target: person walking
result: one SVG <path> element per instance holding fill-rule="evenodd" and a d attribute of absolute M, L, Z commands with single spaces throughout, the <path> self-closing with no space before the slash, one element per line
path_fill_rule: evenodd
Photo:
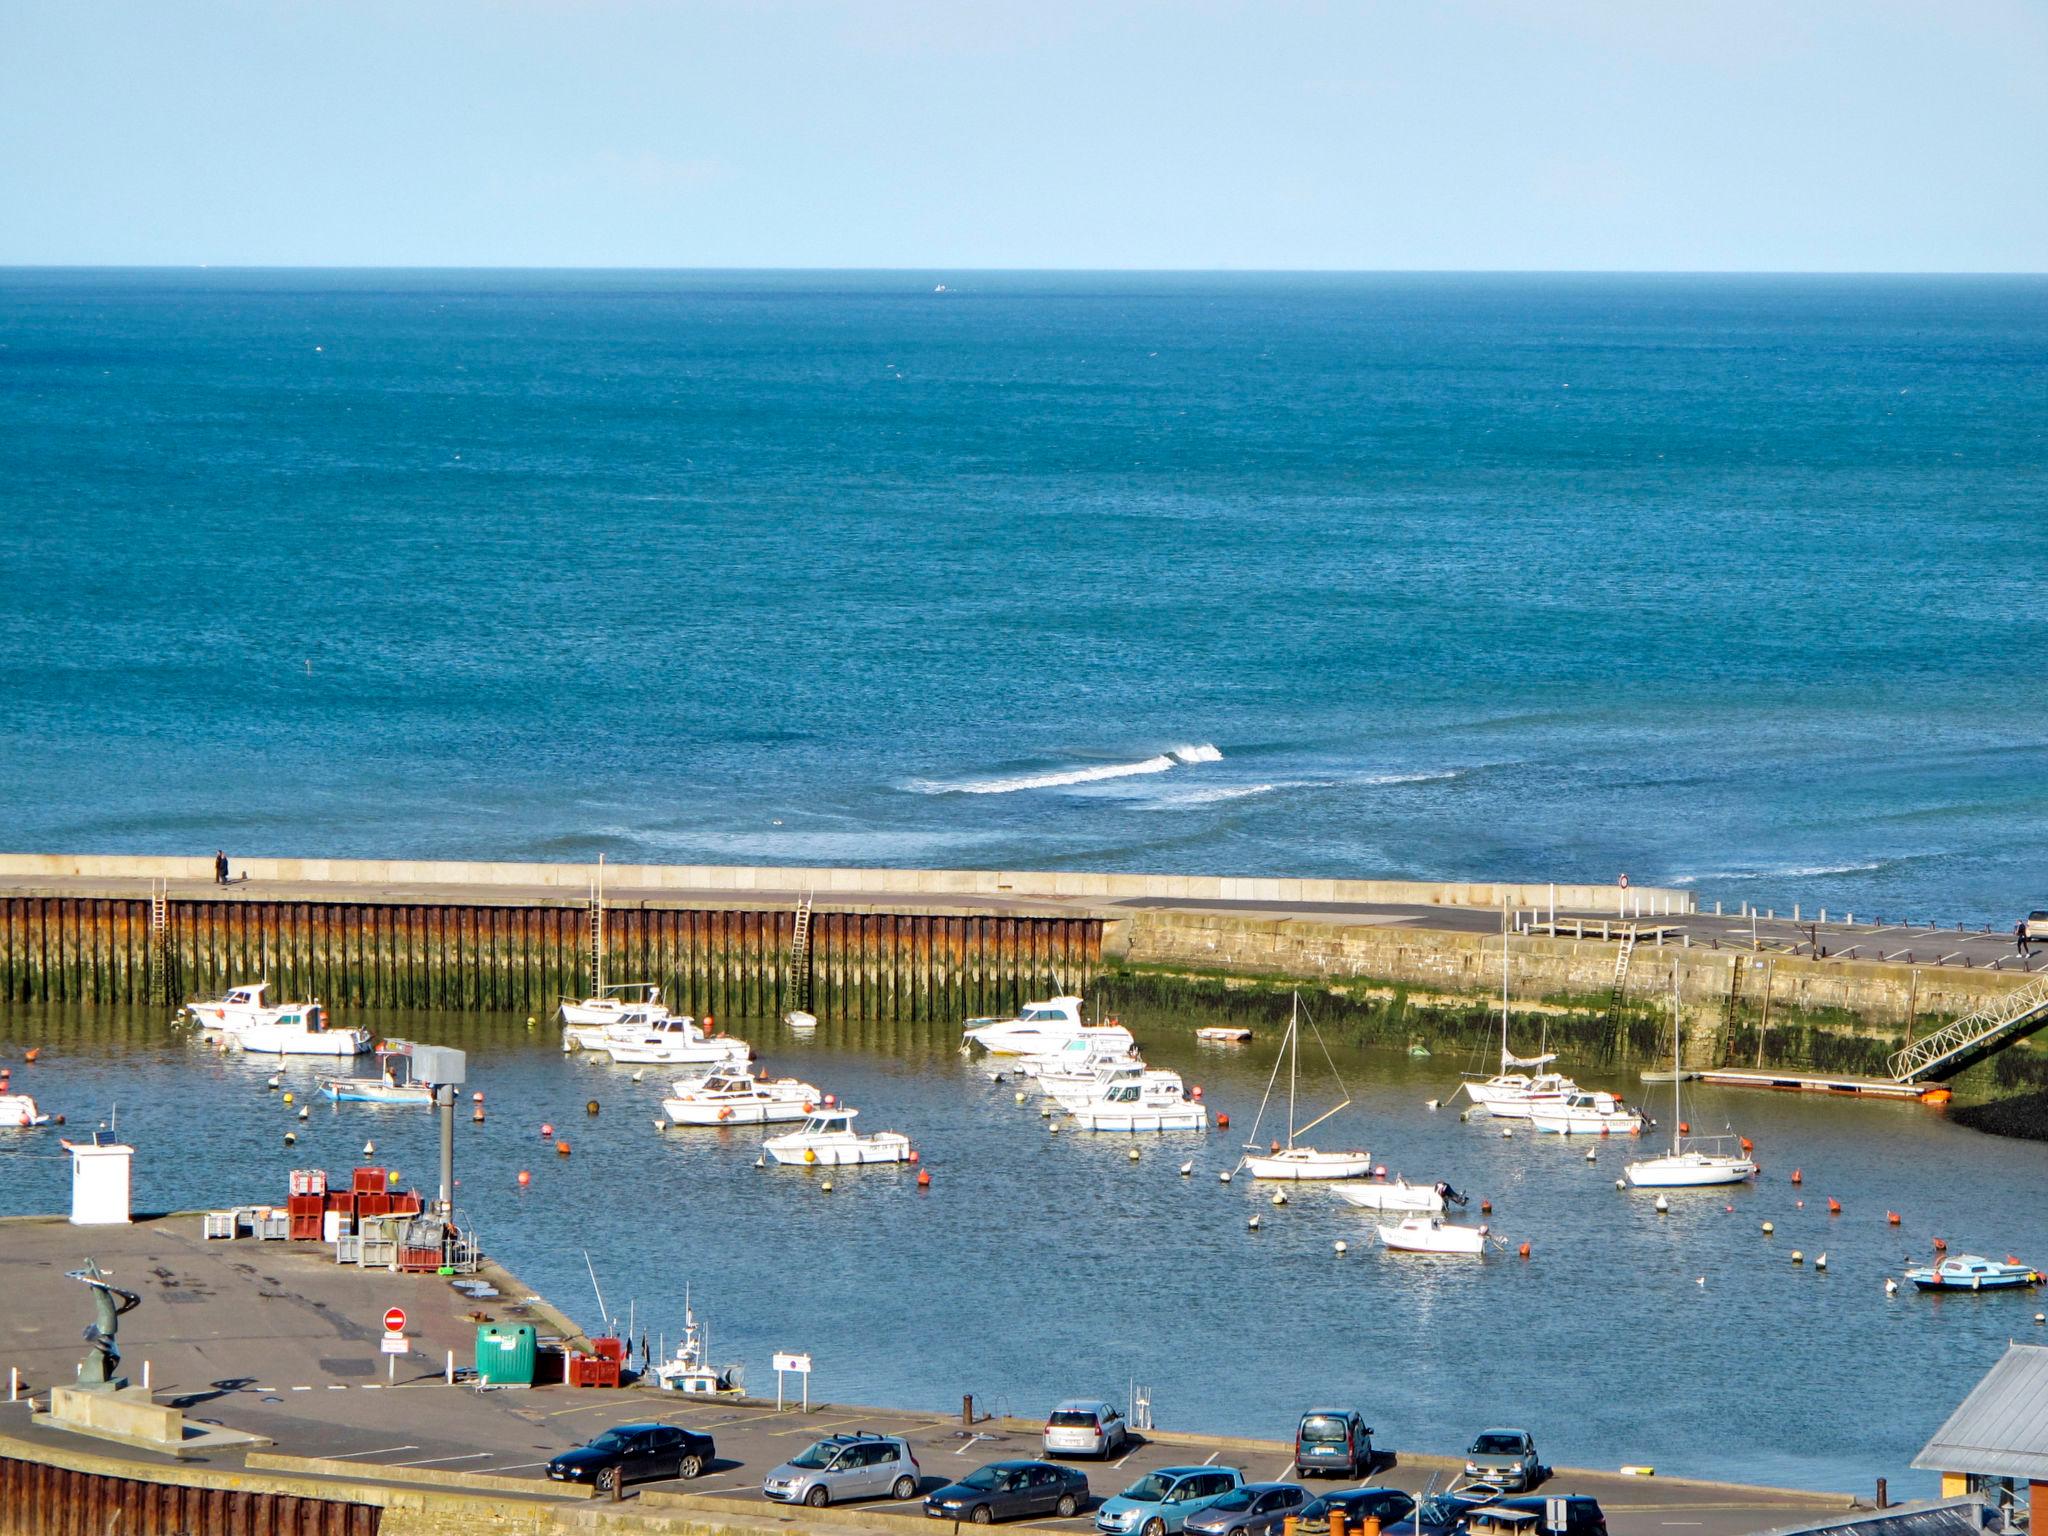
<path fill-rule="evenodd" d="M 215 884 L 224 886 L 228 883 L 229 869 L 228 859 L 223 850 L 217 850 L 214 861 Z"/>
<path fill-rule="evenodd" d="M 2023 918 L 2015 922 L 2014 931 L 2015 945 L 2018 956 L 2024 959 L 2030 956 L 2031 938 L 2028 921 Z"/>

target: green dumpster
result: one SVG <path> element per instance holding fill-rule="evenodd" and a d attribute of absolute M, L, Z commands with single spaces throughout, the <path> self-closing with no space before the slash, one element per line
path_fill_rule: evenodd
<path fill-rule="evenodd" d="M 475 1352 L 475 1367 L 478 1380 L 485 1385 L 531 1387 L 535 1382 L 537 1343 L 536 1327 L 531 1324 L 491 1324 L 478 1325 Z"/>

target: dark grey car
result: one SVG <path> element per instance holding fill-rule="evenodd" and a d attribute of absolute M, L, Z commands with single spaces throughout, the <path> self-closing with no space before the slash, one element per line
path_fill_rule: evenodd
<path fill-rule="evenodd" d="M 1006 1461 L 989 1464 L 926 1496 L 924 1510 L 929 1517 L 986 1524 L 996 1520 L 1049 1515 L 1061 1519 L 1072 1517 L 1088 1502 L 1089 1490 L 1085 1475 L 1074 1469 L 1043 1461 Z"/>
<path fill-rule="evenodd" d="M 1311 1498 L 1307 1490 L 1292 1483 L 1253 1483 L 1224 1495 L 1185 1521 L 1184 1530 L 1191 1536 L 1272 1536 L 1281 1531 L 1286 1517 L 1299 1511 Z"/>

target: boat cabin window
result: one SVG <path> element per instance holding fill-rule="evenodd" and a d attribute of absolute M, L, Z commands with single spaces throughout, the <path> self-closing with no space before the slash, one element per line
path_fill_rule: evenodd
<path fill-rule="evenodd" d="M 1134 1103 L 1138 1101 L 1140 1089 L 1136 1084 L 1113 1089 L 1109 1096 L 1110 1102 L 1125 1103 Z"/>
<path fill-rule="evenodd" d="M 1032 1023 L 1057 1022 L 1062 1020 L 1066 1017 L 1059 1009 L 1027 1006 L 1019 1016 L 1019 1022 Z"/>

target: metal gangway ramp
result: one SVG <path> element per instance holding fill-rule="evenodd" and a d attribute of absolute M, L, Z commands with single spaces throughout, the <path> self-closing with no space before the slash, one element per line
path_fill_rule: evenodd
<path fill-rule="evenodd" d="M 2017 1039 L 2048 1024 L 2048 972 L 2029 984 L 1953 1021 L 1892 1055 L 1888 1063 L 1894 1079 L 1901 1084 L 1950 1078 L 1968 1066 Z"/>

